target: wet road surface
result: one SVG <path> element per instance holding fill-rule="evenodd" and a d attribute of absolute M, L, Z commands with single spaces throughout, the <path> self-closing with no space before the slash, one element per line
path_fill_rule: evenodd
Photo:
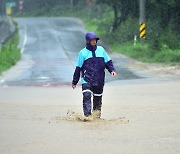
<path fill-rule="evenodd" d="M 47 18 L 19 18 L 15 20 L 19 23 L 20 43 L 22 58 L 18 67 L 13 68 L 13 72 L 18 75 L 6 78 L 2 79 L 0 83 L 1 85 L 12 86 L 52 86 L 71 85 L 72 77 L 76 63 L 78 52 L 84 47 L 85 43 L 84 35 L 86 31 L 83 27 L 83 25 L 80 20 L 72 18 Z M 138 79 L 140 77 L 136 75 L 125 66 L 127 62 L 127 58 L 120 58 L 112 57 L 117 73 L 119 74 L 116 80 Z M 106 83 L 114 80 L 108 72 L 106 72 Z"/>

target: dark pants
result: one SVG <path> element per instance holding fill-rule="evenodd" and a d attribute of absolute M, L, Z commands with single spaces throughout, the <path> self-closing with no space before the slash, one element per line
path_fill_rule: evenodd
<path fill-rule="evenodd" d="M 91 115 L 92 105 L 91 101 L 91 97 L 93 94 L 93 111 L 101 111 L 102 101 L 103 86 L 93 86 L 88 83 L 82 85 L 83 99 L 83 107 L 84 115 L 87 116 Z"/>

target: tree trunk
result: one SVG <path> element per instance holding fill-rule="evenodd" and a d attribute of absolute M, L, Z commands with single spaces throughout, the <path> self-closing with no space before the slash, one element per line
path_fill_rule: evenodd
<path fill-rule="evenodd" d="M 118 15 L 118 8 L 115 4 L 111 7 L 113 7 L 114 15 L 114 21 L 112 27 L 112 31 L 115 31 L 120 24 L 121 23 L 121 19 Z"/>

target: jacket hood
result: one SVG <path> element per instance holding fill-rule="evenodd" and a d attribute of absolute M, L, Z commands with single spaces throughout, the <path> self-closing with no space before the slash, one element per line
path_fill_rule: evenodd
<path fill-rule="evenodd" d="M 86 38 L 86 44 L 89 44 L 91 39 L 96 39 L 98 42 L 99 38 L 94 32 L 89 32 L 85 34 L 87 35 L 85 36 Z"/>

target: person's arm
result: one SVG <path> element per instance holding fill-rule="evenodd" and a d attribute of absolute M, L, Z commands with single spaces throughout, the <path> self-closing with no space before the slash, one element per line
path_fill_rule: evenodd
<path fill-rule="evenodd" d="M 111 73 L 111 72 L 115 71 L 112 60 L 109 60 L 109 61 L 105 63 L 105 66 L 107 70 Z"/>
<path fill-rule="evenodd" d="M 117 75 L 115 71 L 115 69 L 113 63 L 111 59 L 108 55 L 104 49 L 104 56 L 105 64 L 105 68 L 111 73 L 113 77 L 116 77 Z"/>
<path fill-rule="evenodd" d="M 72 86 L 73 89 L 77 87 L 76 86 L 80 78 L 81 68 L 83 64 L 83 57 L 81 52 L 80 51 L 78 58 L 77 64 L 75 69 L 73 77 Z"/>
<path fill-rule="evenodd" d="M 72 86 L 73 90 L 75 88 L 79 80 L 80 76 L 81 68 L 77 66 L 76 66 L 73 77 Z"/>

